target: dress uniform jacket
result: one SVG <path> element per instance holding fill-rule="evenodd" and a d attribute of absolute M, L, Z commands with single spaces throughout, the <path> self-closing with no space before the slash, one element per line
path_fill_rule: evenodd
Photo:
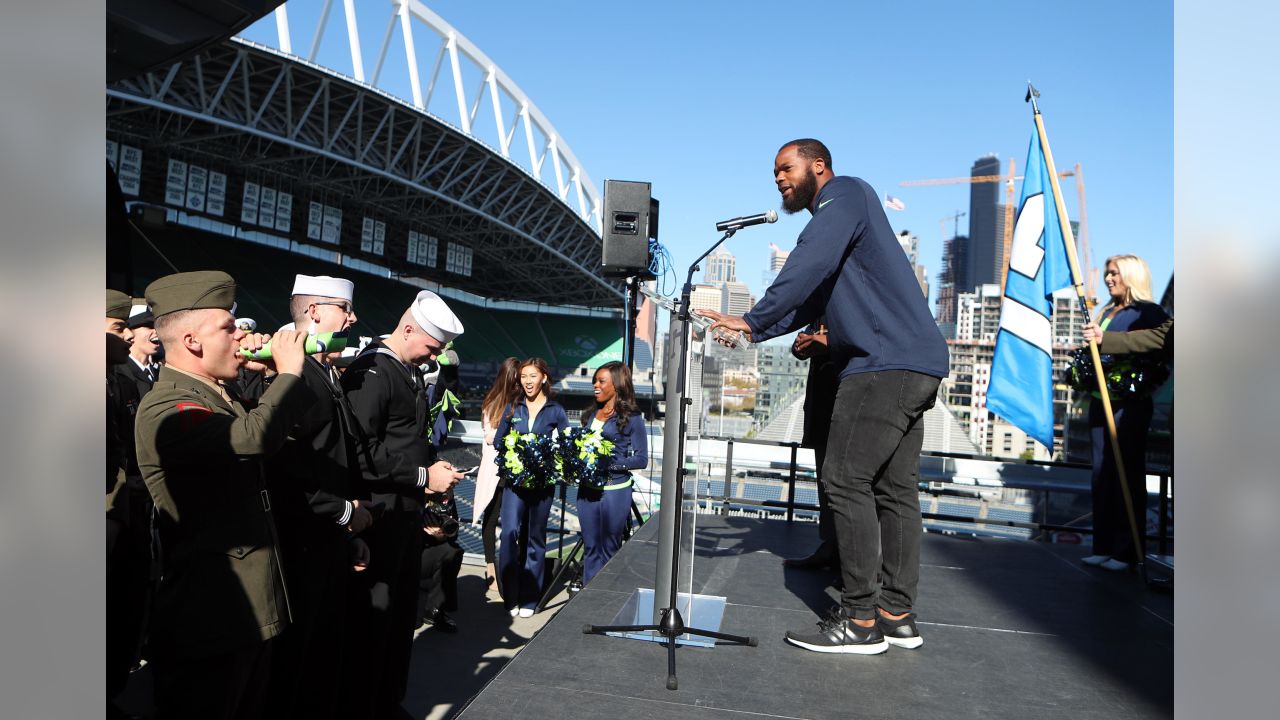
<path fill-rule="evenodd" d="M 128 463 L 128 476 L 140 475 L 137 467 L 133 433 L 134 419 L 142 397 L 153 386 L 153 380 L 130 358 L 125 362 L 110 367 L 110 381 L 122 407 L 127 410 L 127 415 L 121 415 L 126 424 L 121 434 L 126 447 L 126 459 Z"/>
<path fill-rule="evenodd" d="M 426 469 L 436 461 L 436 451 L 428 440 L 429 426 L 429 405 L 417 369 L 410 369 L 380 343 L 375 343 L 356 357 L 342 377 L 342 384 L 362 433 L 360 440 L 363 444 L 360 457 L 363 479 L 373 502 L 383 504 L 386 509 L 421 511 L 427 478 Z"/>
<path fill-rule="evenodd" d="M 135 429 L 139 468 L 156 508 L 156 526 L 160 538 L 162 577 L 154 599 L 150 637 L 151 657 L 202 657 L 249 646 L 278 635 L 288 624 L 289 613 L 261 460 L 281 446 L 292 426 L 315 401 L 300 377 L 283 374 L 262 397 L 256 409 L 248 411 L 236 400 L 227 401 L 213 386 L 166 366 L 139 408 Z"/>
<path fill-rule="evenodd" d="M 125 489 L 129 450 L 132 443 L 128 442 L 125 436 L 129 428 L 129 411 L 121 395 L 119 383 L 109 372 L 106 378 L 106 440 L 105 463 L 105 500 L 106 517 L 124 524 L 129 522 L 128 494 Z"/>
<path fill-rule="evenodd" d="M 136 390 L 136 395 L 139 399 L 150 390 L 155 381 L 155 375 L 150 375 L 131 357 L 127 362 L 114 366 L 113 369 L 123 382 L 131 383 Z"/>
<path fill-rule="evenodd" d="M 317 401 L 312 409 L 300 419 L 290 433 L 290 438 L 268 462 L 278 517 L 301 532 L 345 537 L 345 524 L 350 518 L 349 499 L 353 498 L 355 480 L 359 471 L 356 455 L 354 422 L 341 387 L 331 377 L 327 368 L 314 358 L 308 357 L 304 365 L 302 379 Z"/>

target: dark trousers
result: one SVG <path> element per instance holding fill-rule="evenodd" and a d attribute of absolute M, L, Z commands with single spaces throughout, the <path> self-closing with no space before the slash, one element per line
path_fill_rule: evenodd
<path fill-rule="evenodd" d="M 497 563 L 497 532 L 504 493 L 504 487 L 498 487 L 490 501 L 485 508 L 482 523 L 482 539 L 485 559 L 486 563 Z"/>
<path fill-rule="evenodd" d="M 152 502 L 145 489 L 140 492 L 131 487 L 121 491 L 130 493 L 129 508 L 129 524 L 122 529 L 108 555 L 105 592 L 106 610 L 106 697 L 109 702 L 123 691 L 127 683 L 131 667 L 137 662 L 142 639 L 144 618 L 149 594 L 150 572 L 150 539 L 149 518 Z"/>
<path fill-rule="evenodd" d="M 818 552 L 836 551 L 837 547 L 834 528 L 834 520 L 830 504 L 830 500 L 823 482 L 823 466 L 827 449 L 827 437 L 823 435 L 821 440 L 813 444 L 817 482 L 817 490 L 819 505 L 819 525 L 818 529 L 821 545 Z"/>
<path fill-rule="evenodd" d="M 507 608 L 516 607 L 533 609 L 539 601 L 544 583 L 546 532 L 553 496 L 552 488 L 534 490 L 513 488 L 504 488 L 501 512 L 501 543 L 498 569 L 504 603 Z"/>
<path fill-rule="evenodd" d="M 1135 552 L 1129 518 L 1124 501 L 1114 456 L 1111 449 L 1101 400 L 1094 399 L 1089 412 L 1092 452 L 1093 554 L 1109 556 L 1124 562 L 1136 563 L 1145 549 L 1147 498 L 1145 475 L 1146 437 L 1153 413 L 1153 402 L 1149 399 L 1113 404 L 1118 439 L 1133 508 L 1133 518 L 1142 546 Z"/>
<path fill-rule="evenodd" d="M 292 623 L 275 641 L 272 664 L 272 678 L 268 703 L 270 717 L 294 717 L 318 720 L 338 716 L 338 704 L 345 682 L 342 669 L 343 656 L 349 640 L 346 612 L 352 566 L 346 529 L 335 526 L 319 532 L 282 526 L 282 550 L 292 617 Z"/>
<path fill-rule="evenodd" d="M 579 489 L 577 503 L 584 547 L 583 582 L 588 583 L 614 555 L 621 546 L 631 506 L 632 488 L 628 487 L 612 490 Z"/>
<path fill-rule="evenodd" d="M 457 580 L 461 567 L 464 553 L 454 540 L 434 540 L 428 536 L 421 554 L 417 617 L 423 620 L 428 614 L 437 610 L 454 611 L 458 610 L 457 597 Z"/>
<path fill-rule="evenodd" d="M 842 605 L 853 619 L 874 619 L 877 606 L 893 614 L 912 611 L 919 574 L 919 548 L 922 529 L 918 493 L 919 456 L 923 441 L 922 415 L 934 405 L 939 378 L 909 371 L 894 370 L 853 374 L 842 379 L 838 387 L 822 477 L 830 502 L 843 582 Z"/>
<path fill-rule="evenodd" d="M 414 629 L 417 625 L 417 599 L 423 531 L 420 512 L 408 510 L 389 510 L 362 535 L 370 547 L 370 563 L 368 569 L 352 578 L 353 597 L 348 616 L 352 626 L 346 638 L 353 643 L 349 661 L 344 663 L 350 680 L 343 692 L 343 717 L 360 718 L 395 717 L 406 692 Z"/>
<path fill-rule="evenodd" d="M 256 720 L 267 717 L 264 711 L 270 670 L 273 641 L 269 640 L 234 651 L 197 659 L 158 659 L 149 665 L 154 671 L 154 688 L 157 720 Z"/>

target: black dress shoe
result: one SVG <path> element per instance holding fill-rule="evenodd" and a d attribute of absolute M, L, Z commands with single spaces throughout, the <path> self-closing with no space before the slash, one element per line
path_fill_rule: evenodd
<path fill-rule="evenodd" d="M 426 614 L 423 619 L 424 624 L 428 624 L 438 631 L 448 633 L 458 633 L 458 624 L 451 618 L 447 614 L 444 610 L 438 609 Z"/>
<path fill-rule="evenodd" d="M 833 569 L 837 563 L 837 555 L 824 544 L 818 548 L 812 555 L 802 558 L 788 558 L 783 561 L 784 567 L 800 569 Z"/>

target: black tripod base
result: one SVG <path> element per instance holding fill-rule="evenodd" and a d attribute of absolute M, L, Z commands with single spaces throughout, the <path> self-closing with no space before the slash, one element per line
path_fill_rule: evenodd
<path fill-rule="evenodd" d="M 664 637 L 668 652 L 668 673 L 666 684 L 668 690 L 678 690 L 678 681 L 676 675 L 675 652 L 677 645 L 676 638 L 688 634 L 754 647 L 758 646 L 758 639 L 753 636 L 742 636 L 690 627 L 685 626 L 678 608 L 670 607 L 662 610 L 661 621 L 657 624 L 608 626 L 584 625 L 583 634 L 605 634 L 611 632 L 638 632 L 653 631 Z"/>
<path fill-rule="evenodd" d="M 569 583 L 573 583 L 573 578 L 580 576 L 583 568 L 581 562 L 577 559 L 584 543 L 581 537 L 571 549 L 567 557 L 563 556 L 563 550 L 558 570 L 546 587 L 543 595 L 535 608 L 536 613 L 542 612 L 550 601 L 557 593 L 560 581 L 567 575 L 570 579 Z"/>

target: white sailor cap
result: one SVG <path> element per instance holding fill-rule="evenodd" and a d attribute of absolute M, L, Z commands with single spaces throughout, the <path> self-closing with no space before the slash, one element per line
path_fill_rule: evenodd
<path fill-rule="evenodd" d="M 353 301 L 354 283 L 346 279 L 328 276 L 311 276 L 297 273 L 291 295 L 310 295 L 343 299 L 349 302 Z"/>
<path fill-rule="evenodd" d="M 235 319 L 235 327 L 248 333 L 256 332 L 257 324 L 253 318 L 245 317 L 239 317 Z"/>
<path fill-rule="evenodd" d="M 143 327 L 154 327 L 154 316 L 144 298 L 134 298 L 134 303 L 131 307 L 127 324 L 130 329 L 137 329 Z"/>
<path fill-rule="evenodd" d="M 443 343 L 447 343 L 463 333 L 463 327 L 461 322 L 440 296 L 430 290 L 423 290 L 418 294 L 410 308 L 411 313 L 416 323 L 429 335 Z"/>

